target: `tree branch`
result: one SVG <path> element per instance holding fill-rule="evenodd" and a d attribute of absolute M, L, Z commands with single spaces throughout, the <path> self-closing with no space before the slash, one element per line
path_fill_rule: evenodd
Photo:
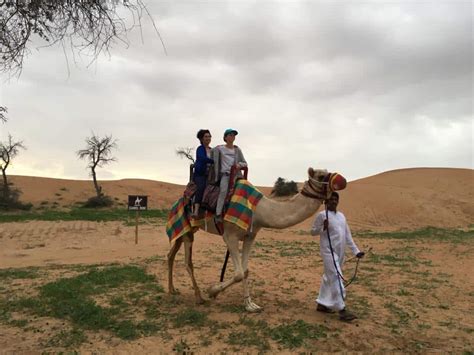
<path fill-rule="evenodd" d="M 194 163 L 195 163 L 195 160 L 192 153 L 194 149 L 189 147 L 181 147 L 177 149 L 176 148 L 176 153 L 180 158 L 184 158 L 188 159 Z"/>
<path fill-rule="evenodd" d="M 8 119 L 6 115 L 8 111 L 6 107 L 4 107 L 0 106 L 0 121 L 4 123 L 8 121 Z"/>
<path fill-rule="evenodd" d="M 27 46 L 33 34 L 38 36 L 50 45 L 61 42 L 63 46 L 69 45 L 70 51 L 79 53 L 88 52 L 92 54 L 92 64 L 103 51 L 108 53 L 115 40 L 120 41 L 128 46 L 127 33 L 136 27 L 135 16 L 140 20 L 145 12 L 151 20 L 166 54 L 166 48 L 163 40 L 150 13 L 141 0 L 127 0 L 115 1 L 93 0 L 81 1 L 59 0 L 54 1 L 34 0 L 26 1 L 0 1 L 0 71 L 12 75 L 21 75 L 24 57 L 29 51 Z M 119 8 L 126 8 L 133 14 L 134 22 L 131 26 L 127 26 L 125 20 L 118 15 Z"/>

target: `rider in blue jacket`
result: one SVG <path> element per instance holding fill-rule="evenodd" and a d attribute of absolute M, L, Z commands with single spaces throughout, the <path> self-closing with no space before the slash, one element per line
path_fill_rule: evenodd
<path fill-rule="evenodd" d="M 202 201 L 204 191 L 207 183 L 209 168 L 210 165 L 214 163 L 213 159 L 210 158 L 211 150 L 210 144 L 212 136 L 209 130 L 205 129 L 200 129 L 197 134 L 197 138 L 200 140 L 201 144 L 196 151 L 196 160 L 194 166 L 194 171 L 193 180 L 197 186 L 197 190 L 194 199 L 194 203 L 193 216 L 197 217 L 199 213 L 199 208 Z"/>

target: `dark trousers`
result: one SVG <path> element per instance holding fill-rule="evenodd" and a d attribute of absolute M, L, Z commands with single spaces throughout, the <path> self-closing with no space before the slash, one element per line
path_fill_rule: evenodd
<path fill-rule="evenodd" d="M 197 188 L 194 199 L 194 203 L 199 203 L 199 205 L 202 201 L 203 196 L 205 188 L 207 184 L 207 176 L 203 175 L 196 175 L 195 174 L 194 179 L 195 184 L 196 182 Z"/>

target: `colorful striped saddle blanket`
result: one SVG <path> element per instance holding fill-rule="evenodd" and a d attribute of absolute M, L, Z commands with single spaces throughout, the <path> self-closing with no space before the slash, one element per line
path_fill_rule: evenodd
<path fill-rule="evenodd" d="M 235 224 L 246 231 L 251 227 L 253 214 L 259 202 L 264 195 L 247 180 L 243 179 L 240 179 L 236 182 L 234 191 L 224 218 L 225 221 Z"/>
<path fill-rule="evenodd" d="M 232 196 L 226 213 L 224 217 L 225 221 L 235 224 L 245 230 L 249 230 L 251 227 L 253 214 L 263 194 L 245 179 L 241 179 L 236 182 L 233 195 Z M 188 215 L 184 197 L 180 197 L 173 205 L 169 213 L 166 228 L 166 232 L 169 238 L 170 244 L 188 232 L 195 231 L 202 225 L 204 220 L 211 220 L 213 215 L 207 212 L 201 221 L 190 221 Z"/>
<path fill-rule="evenodd" d="M 169 212 L 166 227 L 166 232 L 169 238 L 170 243 L 174 241 L 183 235 L 191 231 L 192 229 L 188 216 L 186 209 L 188 209 L 183 196 L 174 203 Z"/>

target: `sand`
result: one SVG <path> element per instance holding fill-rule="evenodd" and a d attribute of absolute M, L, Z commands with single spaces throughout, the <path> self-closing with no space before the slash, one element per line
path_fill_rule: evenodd
<path fill-rule="evenodd" d="M 393 255 L 403 248 L 423 262 L 411 270 L 397 269 L 394 265 L 382 264 L 381 273 L 370 273 L 378 264 L 361 263 L 360 281 L 350 288 L 350 294 L 367 300 L 369 310 L 353 325 L 341 325 L 337 319 L 314 311 L 314 302 L 322 270 L 316 241 L 307 234 L 312 218 L 283 231 L 267 229 L 262 230 L 250 264 L 254 287 L 252 291 L 256 302 L 266 308 L 262 314 L 250 316 L 257 320 L 265 319 L 271 324 L 278 324 L 281 320 L 302 319 L 309 323 L 324 324 L 338 334 L 336 338 L 310 342 L 299 350 L 312 351 L 426 351 L 472 351 L 474 326 L 472 309 L 474 289 L 472 242 L 454 244 L 441 241 L 403 241 L 392 239 L 375 239 L 365 235 L 366 231 L 384 231 L 413 230 L 428 227 L 468 229 L 474 224 L 474 171 L 466 169 L 417 168 L 392 171 L 350 182 L 341 195 L 340 209 L 344 212 L 361 248 L 365 250 L 371 248 L 373 255 Z M 0 269 L 29 267 L 60 268 L 66 265 L 143 262 L 147 259 L 156 258 L 145 266 L 165 287 L 167 278 L 165 257 L 169 247 L 163 225 L 141 224 L 138 246 L 134 244 L 134 229 L 119 222 L 98 223 L 81 221 L 63 222 L 30 221 L 22 223 L 0 223 Z M 18 176 L 11 179 L 23 192 L 22 201 L 34 203 L 35 208 L 56 203 L 61 208 L 67 208 L 93 194 L 92 182 Z M 147 180 L 126 179 L 102 182 L 104 191 L 118 202 L 125 203 L 128 193 L 149 195 L 149 208 L 168 208 L 183 190 L 183 186 Z M 126 341 L 92 332 L 88 333 L 89 341 L 76 350 L 108 352 L 171 352 L 183 334 L 172 330 L 170 339 L 154 336 Z M 210 318 L 238 322 L 239 315 L 223 311 L 221 307 L 241 304 L 241 286 L 236 285 L 205 306 L 195 306 L 189 279 L 180 252 L 176 265 L 176 282 L 184 307 L 193 307 L 208 312 Z M 196 235 L 194 250 L 194 263 L 199 284 L 203 290 L 216 281 L 225 249 L 221 238 L 201 232 Z M 0 350 L 24 352 L 65 349 L 44 346 L 45 334 L 31 333 L 20 328 L 0 324 Z M 188 330 L 185 339 L 192 351 L 210 352 L 225 351 L 259 351 L 255 346 L 235 347 L 213 336 L 211 344 L 202 345 L 203 330 Z M 386 324 L 394 314 L 387 302 L 401 307 L 410 314 L 410 321 L 395 331 Z M 442 280 L 426 289 L 414 287 L 410 271 Z M 311 253 L 292 253 L 291 245 L 311 246 Z M 289 350 L 270 340 L 272 352 Z M 411 296 L 398 295 L 401 289 L 408 289 Z M 268 196 L 271 188 L 260 187 Z M 417 281 L 424 282 L 421 275 Z"/>

